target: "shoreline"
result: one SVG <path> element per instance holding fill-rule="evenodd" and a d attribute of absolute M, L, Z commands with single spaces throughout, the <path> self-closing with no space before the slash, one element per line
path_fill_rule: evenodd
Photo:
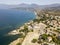
<path fill-rule="evenodd" d="M 19 32 L 21 27 L 23 27 L 25 24 L 28 24 L 33 21 L 34 19 L 33 20 L 29 20 L 29 21 L 25 23 L 21 26 L 19 28 L 8 33 L 8 35 L 16 35 L 16 34 L 21 34 Z M 19 41 L 18 39 L 20 39 L 20 38 L 17 38 L 16 40 L 13 41 L 9 45 L 14 45 L 14 43 L 17 44 Z M 34 11 L 35 17 L 38 14 Z M 16 42 L 16 43 L 15 42 Z"/>
<path fill-rule="evenodd" d="M 43 17 L 41 19 L 43 19 L 43 20 L 39 20 L 39 19 L 41 16 L 39 18 L 37 18 L 38 20 L 36 20 L 36 22 L 34 22 L 34 20 L 32 20 L 24 24 L 26 24 L 20 27 L 20 29 L 19 29 L 20 31 L 19 32 L 23 34 L 23 37 L 22 38 L 23 38 L 23 41 L 20 42 L 20 43 L 18 43 L 18 40 L 16 40 L 12 42 L 10 44 L 12 43 L 12 45 L 14 45 L 15 44 L 15 41 L 16 41 L 16 43 L 18 43 L 18 45 L 20 44 L 22 44 L 22 45 L 38 45 L 41 44 L 42 45 L 42 44 L 46 44 L 44 42 L 45 42 L 50 45 L 52 42 L 50 42 L 50 41 L 53 41 L 53 43 L 55 45 L 55 43 L 60 44 L 54 41 L 53 41 L 53 36 L 55 39 L 57 39 L 56 41 L 60 41 L 60 40 L 59 40 L 56 37 L 59 37 L 60 36 L 59 32 L 60 33 L 60 31 L 57 31 L 57 30 L 60 30 L 60 26 L 59 26 L 60 23 L 58 19 L 60 19 L 60 17 L 58 16 L 59 18 L 56 17 L 57 16 L 50 15 L 53 16 L 52 21 L 51 18 L 49 14 L 45 14 L 45 15 L 43 15 Z M 33 39 L 36 39 L 36 41 L 37 43 L 34 43 L 34 41 L 33 42 L 31 42 Z M 43 39 L 42 38 L 40 38 L 42 35 Z M 18 37 L 17 39 L 21 40 Z M 38 14 L 34 12 L 35 14 Z M 44 41 L 44 39 L 47 39 Z M 48 19 L 46 19 L 48 17 Z M 57 24 L 56 26 L 55 24 Z M 45 38 L 45 36 L 47 37 Z M 46 20 L 48 20 L 46 21 Z M 46 23 L 46 22 L 48 22 Z M 23 27 L 21 28 L 21 27 Z M 42 41 L 40 42 L 40 41 Z M 49 41 L 47 42 L 47 41 Z M 43 42 L 41 43 L 41 42 Z M 38 20 L 39 20 L 39 21 Z M 51 20 L 51 21 L 50 20 Z M 58 21 L 58 22 L 57 22 Z M 21 29 L 21 30 L 20 29 Z M 39 38 L 40 38 L 40 39 Z M 39 41 L 39 42 L 38 41 Z M 49 42 L 50 42 L 50 43 Z"/>
<path fill-rule="evenodd" d="M 20 26 L 18 27 L 14 30 L 13 30 L 8 33 L 10 36 L 10 34 L 13 35 L 19 34 L 19 32 L 20 27 L 24 26 L 25 24 L 29 23 L 35 19 L 31 19 L 33 20 L 30 20 L 26 22 Z M 37 16 L 37 12 L 36 11 L 32 12 L 36 15 L 34 16 Z M 15 32 L 16 34 L 14 34 Z M 18 33 L 17 33 L 17 32 L 18 32 Z"/>
<path fill-rule="evenodd" d="M 55 43 L 57 43 L 57 42 L 53 41 L 54 38 L 57 39 L 56 41 L 60 41 L 60 40 L 58 40 L 56 37 L 59 37 L 60 35 L 59 33 L 60 33 L 60 31 L 57 31 L 57 30 L 60 30 L 60 26 L 59 25 L 60 23 L 58 19 L 60 19 L 60 17 L 58 16 L 56 17 L 57 16 L 51 15 L 47 13 L 44 13 L 45 15 L 42 15 L 42 17 L 40 16 L 40 17 L 37 17 L 38 16 L 40 15 L 40 12 L 39 15 L 38 15 L 38 12 L 37 11 L 34 11 L 35 16 L 36 15 L 36 18 L 37 19 L 36 22 L 33 22 L 33 20 L 31 20 L 23 24 L 21 27 L 19 27 L 20 28 L 13 31 L 13 30 L 11 34 L 20 34 L 18 33 L 20 31 L 20 33 L 22 33 L 24 37 L 22 37 L 23 38 L 23 41 L 20 40 L 18 37 L 18 38 L 10 43 L 9 45 L 17 45 L 17 42 L 18 44 L 20 43 L 21 45 L 35 45 L 36 44 L 36 45 L 39 45 L 40 44 L 40 45 L 43 45 L 46 44 L 44 42 L 45 42 L 50 45 L 53 42 L 54 45 L 55 45 Z M 37 41 L 36 42 L 37 42 L 37 44 L 36 43 L 34 44 L 34 42 L 31 42 L 33 39 L 37 39 Z M 40 17 L 41 17 L 41 20 L 40 20 Z M 46 18 L 48 18 L 47 20 Z M 30 23 L 32 21 L 32 23 Z M 55 24 L 57 24 L 56 26 Z M 19 31 L 17 32 L 17 30 Z M 46 36 L 46 38 L 44 36 Z M 21 42 L 18 41 L 21 41 Z M 51 18 L 51 17 L 53 17 Z M 21 28 L 21 27 L 23 27 Z M 22 29 L 20 30 L 20 29 Z M 41 38 L 41 37 L 43 37 Z M 55 37 L 53 38 L 53 37 Z M 47 41 L 49 41 L 47 42 Z M 58 17 L 58 18 L 57 17 Z M 33 31 L 32 31 L 33 30 Z M 20 35 L 21 36 L 21 35 Z M 43 38 L 43 39 L 42 38 Z M 18 39 L 19 39 L 19 40 Z M 45 40 L 46 39 L 46 40 Z M 41 42 L 40 42 L 41 41 Z M 41 43 L 42 42 L 42 43 Z M 59 44 L 59 43 L 58 44 Z"/>
<path fill-rule="evenodd" d="M 20 28 L 24 26 L 26 24 L 28 24 L 34 20 L 31 20 L 27 22 L 20 26 L 14 30 L 11 31 L 6 34 L 9 35 L 14 35 L 19 34 Z"/>
<path fill-rule="evenodd" d="M 16 35 L 21 33 L 19 32 L 22 27 L 23 29 L 24 25 L 28 24 L 34 20 L 29 20 L 31 21 L 24 23 L 21 27 L 20 25 L 19 29 L 14 30 L 8 33 L 8 35 Z M 17 38 L 17 39 L 9 43 L 9 45 L 13 45 L 19 43 L 20 39 L 21 38 Z"/>

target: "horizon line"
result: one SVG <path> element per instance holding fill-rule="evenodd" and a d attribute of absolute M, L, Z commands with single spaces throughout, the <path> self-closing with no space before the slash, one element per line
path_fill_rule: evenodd
<path fill-rule="evenodd" d="M 60 4 L 60 3 L 55 3 L 47 4 L 43 4 L 31 3 L 25 3 L 13 4 L 6 4 L 0 3 L 0 5 L 16 5 L 25 4 L 32 5 L 30 4 L 42 5 L 49 5 L 56 4 Z"/>

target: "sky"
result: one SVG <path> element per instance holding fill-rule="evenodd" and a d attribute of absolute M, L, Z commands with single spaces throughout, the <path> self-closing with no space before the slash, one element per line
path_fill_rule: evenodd
<path fill-rule="evenodd" d="M 41 5 L 45 5 L 57 3 L 60 3 L 60 0 L 0 0 L 0 4 L 7 4 L 12 5 L 16 4 L 14 5 L 23 3 L 32 4 L 33 3 Z"/>

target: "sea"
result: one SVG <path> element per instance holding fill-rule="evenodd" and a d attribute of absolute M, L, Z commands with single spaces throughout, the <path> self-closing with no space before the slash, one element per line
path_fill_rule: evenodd
<path fill-rule="evenodd" d="M 18 35 L 12 35 L 8 36 L 10 35 L 6 36 L 4 35 L 11 31 L 18 28 L 19 27 L 23 25 L 25 24 L 23 23 L 25 23 L 36 18 L 35 14 L 33 13 L 35 12 L 30 11 L 20 10 L 8 9 L 0 9 L 0 45 L 7 45 L 18 38 L 19 38 L 20 35 L 16 34 Z"/>

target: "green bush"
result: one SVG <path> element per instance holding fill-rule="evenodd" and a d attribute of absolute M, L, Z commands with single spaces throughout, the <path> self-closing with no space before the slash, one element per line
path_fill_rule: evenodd
<path fill-rule="evenodd" d="M 53 42 L 54 42 L 58 44 L 60 44 L 60 40 L 56 37 L 53 37 Z"/>
<path fill-rule="evenodd" d="M 33 43 L 37 42 L 37 39 L 33 39 L 32 42 Z"/>
<path fill-rule="evenodd" d="M 46 42 L 44 45 L 48 45 Z"/>
<path fill-rule="evenodd" d="M 28 28 L 23 28 L 25 29 L 18 31 L 20 32 L 24 32 L 26 35 L 29 31 Z"/>
<path fill-rule="evenodd" d="M 37 42 L 38 44 L 42 43 L 39 39 Z"/>
<path fill-rule="evenodd" d="M 17 43 L 16 45 L 21 45 L 21 43 Z"/>
<path fill-rule="evenodd" d="M 24 38 L 25 37 L 21 32 L 20 37 L 20 38 Z"/>
<path fill-rule="evenodd" d="M 42 37 L 43 40 L 46 40 L 48 36 L 47 34 L 43 34 Z"/>
<path fill-rule="evenodd" d="M 39 24 L 40 20 L 41 19 L 34 19 L 33 22 L 38 22 Z"/>
<path fill-rule="evenodd" d="M 57 30 L 60 30 L 60 28 L 57 28 Z"/>
<path fill-rule="evenodd" d="M 30 31 L 33 32 L 33 30 Z"/>

